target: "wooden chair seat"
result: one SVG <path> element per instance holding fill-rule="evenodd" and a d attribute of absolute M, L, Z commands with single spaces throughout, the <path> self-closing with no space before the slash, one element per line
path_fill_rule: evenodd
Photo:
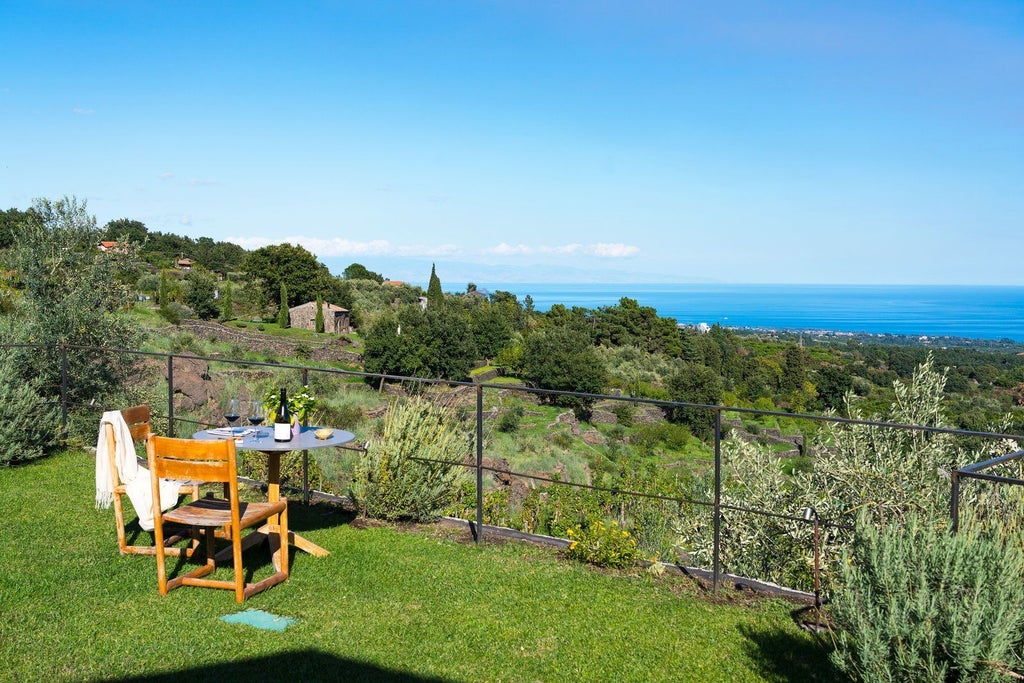
<path fill-rule="evenodd" d="M 163 518 L 165 522 L 187 526 L 206 528 L 229 527 L 232 521 L 230 501 L 216 498 L 202 498 L 164 513 Z M 239 502 L 240 528 L 246 528 L 284 511 L 287 505 L 286 500 L 273 503 L 266 502 L 262 503 Z"/>

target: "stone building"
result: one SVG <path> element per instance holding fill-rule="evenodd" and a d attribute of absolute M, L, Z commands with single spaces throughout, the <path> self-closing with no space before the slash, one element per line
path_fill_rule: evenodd
<path fill-rule="evenodd" d="M 322 305 L 324 321 L 324 331 L 337 334 L 347 334 L 351 332 L 350 310 L 325 302 Z M 292 327 L 311 330 L 315 330 L 315 325 L 317 302 L 311 301 L 289 309 L 289 322 Z"/>

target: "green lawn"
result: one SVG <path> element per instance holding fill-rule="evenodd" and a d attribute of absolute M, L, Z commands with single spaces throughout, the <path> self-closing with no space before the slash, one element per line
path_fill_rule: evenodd
<path fill-rule="evenodd" d="M 237 607 L 231 592 L 184 587 L 162 598 L 157 592 L 154 558 L 117 555 L 112 510 L 94 510 L 94 467 L 91 455 L 76 450 L 0 473 L 0 680 L 33 681 L 119 679 L 173 680 L 186 675 L 213 675 L 222 680 L 555 681 L 738 681 L 833 680 L 823 647 L 793 624 L 793 606 L 776 600 L 718 605 L 700 596 L 688 580 L 657 578 L 643 572 L 611 574 L 562 560 L 552 551 L 518 543 L 470 545 L 446 528 L 406 531 L 356 521 L 333 508 L 292 506 L 292 527 L 332 552 L 326 559 L 293 553 L 292 578 Z M 219 617 L 252 607 L 298 620 L 283 633 L 220 622 Z M 264 554 L 256 549 L 251 555 L 258 576 Z"/>

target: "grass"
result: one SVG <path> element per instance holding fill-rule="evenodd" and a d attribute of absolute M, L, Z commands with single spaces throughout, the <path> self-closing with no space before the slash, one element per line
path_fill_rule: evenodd
<path fill-rule="evenodd" d="M 452 529 L 407 531 L 357 522 L 331 508 L 292 508 L 292 527 L 332 552 L 326 559 L 294 553 L 291 579 L 237 606 L 230 592 L 184 587 L 162 597 L 157 593 L 154 558 L 117 555 L 111 510 L 93 510 L 93 460 L 83 451 L 69 451 L 0 474 L 0 495 L 4 502 L 0 582 L 0 680 L 37 681 L 116 679 L 174 680 L 187 675 L 215 675 L 224 680 L 365 680 L 524 681 L 541 680 L 692 681 L 832 680 L 824 648 L 793 624 L 793 606 L 779 601 L 715 604 L 699 595 L 687 580 L 657 578 L 645 573 L 607 573 L 560 559 L 551 551 L 517 543 L 468 544 Z M 298 620 L 282 634 L 222 623 L 218 618 L 251 607 Z M 265 554 L 256 550 L 249 559 L 263 572 Z"/>

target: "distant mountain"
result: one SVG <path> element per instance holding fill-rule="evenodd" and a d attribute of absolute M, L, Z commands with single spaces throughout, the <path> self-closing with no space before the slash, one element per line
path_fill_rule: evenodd
<path fill-rule="evenodd" d="M 573 283 L 581 284 L 596 283 L 710 283 L 718 281 L 710 278 L 687 278 L 676 274 L 654 273 L 643 271 L 610 269 L 587 269 L 547 264 L 496 264 L 492 263 L 419 259 L 357 258 L 347 257 L 322 257 L 318 259 L 327 266 L 331 272 L 338 275 L 355 260 L 389 279 L 415 283 L 427 283 L 432 264 L 436 264 L 437 273 L 443 284 L 445 291 L 461 290 L 467 282 L 535 283 L 539 282 L 556 284 Z"/>

